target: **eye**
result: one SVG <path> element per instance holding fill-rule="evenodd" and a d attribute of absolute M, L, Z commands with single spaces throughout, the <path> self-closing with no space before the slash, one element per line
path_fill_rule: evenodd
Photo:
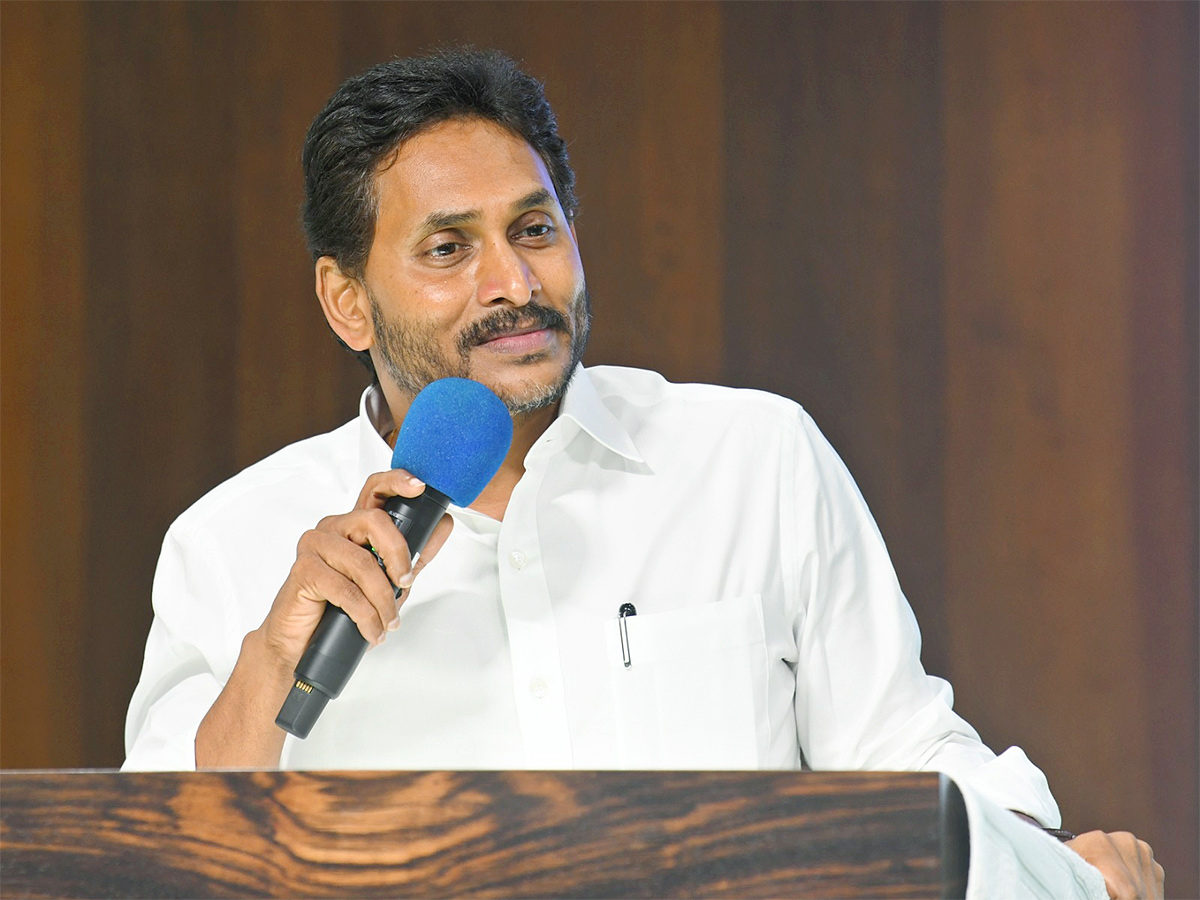
<path fill-rule="evenodd" d="M 435 259 L 445 259 L 454 255 L 463 245 L 456 242 L 444 242 L 432 248 L 427 252 L 429 256 Z"/>
<path fill-rule="evenodd" d="M 539 244 L 545 244 L 553 239 L 555 228 L 553 224 L 546 222 L 533 222 L 522 227 L 517 233 L 516 237 L 528 243 Z"/>

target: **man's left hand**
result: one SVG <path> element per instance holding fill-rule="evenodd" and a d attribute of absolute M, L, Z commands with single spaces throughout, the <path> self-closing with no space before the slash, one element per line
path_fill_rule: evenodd
<path fill-rule="evenodd" d="M 1161 900 L 1164 896 L 1164 869 L 1155 861 L 1151 847 L 1128 832 L 1105 833 L 1099 830 L 1082 834 L 1065 844 L 1100 871 L 1104 878 L 1109 897 L 1115 900 Z"/>

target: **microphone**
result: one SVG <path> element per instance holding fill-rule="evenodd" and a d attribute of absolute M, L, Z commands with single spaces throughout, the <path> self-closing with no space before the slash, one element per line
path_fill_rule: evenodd
<path fill-rule="evenodd" d="M 489 388 L 473 380 L 446 377 L 430 383 L 415 397 L 398 433 L 391 468 L 404 468 L 427 484 L 422 494 L 414 498 L 390 497 L 383 506 L 404 536 L 414 559 L 424 546 L 451 501 L 461 507 L 470 506 L 495 475 L 508 452 L 512 437 L 512 419 L 506 406 Z M 295 681 L 277 717 L 275 724 L 301 739 L 306 738 L 329 700 L 338 697 L 369 645 L 352 619 L 341 609 L 329 603 L 295 671 Z"/>

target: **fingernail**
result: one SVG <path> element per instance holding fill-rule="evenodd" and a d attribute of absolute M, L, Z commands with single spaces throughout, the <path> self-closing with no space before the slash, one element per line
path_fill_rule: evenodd
<path fill-rule="evenodd" d="M 398 629 L 400 625 L 400 621 L 397 615 L 397 617 L 390 621 L 387 626 L 389 633 Z"/>
<path fill-rule="evenodd" d="M 409 482 L 415 487 L 423 487 L 425 483 L 414 475 L 409 475 Z"/>
<path fill-rule="evenodd" d="M 409 571 L 400 577 L 396 583 L 396 585 L 402 589 L 407 589 L 411 587 L 415 579 L 415 573 Z"/>

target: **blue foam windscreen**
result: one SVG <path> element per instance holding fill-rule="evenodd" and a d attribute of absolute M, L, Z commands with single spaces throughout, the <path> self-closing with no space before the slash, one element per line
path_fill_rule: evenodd
<path fill-rule="evenodd" d="M 402 423 L 393 453 L 392 467 L 405 469 L 447 496 L 458 506 L 465 507 L 474 501 L 494 476 L 505 458 L 512 440 L 512 419 L 506 406 L 489 388 L 470 379 L 443 378 L 431 383 L 417 394 Z"/>

